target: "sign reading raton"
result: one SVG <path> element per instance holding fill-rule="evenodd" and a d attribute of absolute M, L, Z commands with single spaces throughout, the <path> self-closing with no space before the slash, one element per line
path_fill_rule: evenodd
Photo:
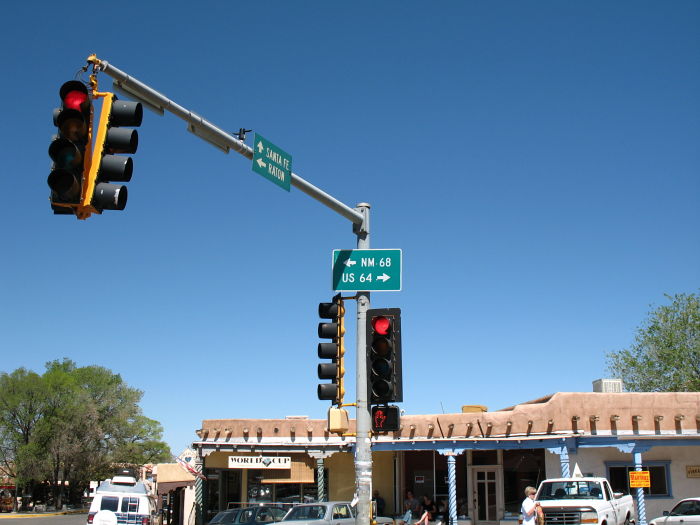
<path fill-rule="evenodd" d="M 291 457 L 277 456 L 228 456 L 228 468 L 235 469 L 291 469 L 292 462 Z"/>

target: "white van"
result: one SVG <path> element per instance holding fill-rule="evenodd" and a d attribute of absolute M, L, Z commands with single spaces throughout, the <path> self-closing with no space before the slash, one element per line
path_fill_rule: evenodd
<path fill-rule="evenodd" d="M 106 480 L 99 485 L 96 491 L 88 513 L 87 525 L 155 525 L 156 509 L 155 499 L 143 482 L 139 482 L 131 476 L 116 476 L 110 480 Z"/>

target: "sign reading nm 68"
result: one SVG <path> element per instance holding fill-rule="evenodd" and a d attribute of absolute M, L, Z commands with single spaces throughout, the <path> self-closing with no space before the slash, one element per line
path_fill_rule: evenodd
<path fill-rule="evenodd" d="M 402 253 L 400 249 L 358 249 L 354 250 L 333 250 L 332 271 L 333 291 L 401 291 L 402 269 Z"/>

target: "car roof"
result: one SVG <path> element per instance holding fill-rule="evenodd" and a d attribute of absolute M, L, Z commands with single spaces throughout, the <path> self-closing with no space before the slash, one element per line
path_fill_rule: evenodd
<path fill-rule="evenodd" d="M 351 503 L 347 501 L 323 501 L 325 502 L 305 503 L 296 505 L 293 507 L 310 506 L 327 505 L 340 504 L 344 504 L 348 505 Z"/>
<path fill-rule="evenodd" d="M 543 480 L 542 483 L 551 482 L 567 482 L 588 481 L 595 481 L 599 482 L 603 479 L 599 477 L 577 477 L 575 478 L 551 478 Z"/>

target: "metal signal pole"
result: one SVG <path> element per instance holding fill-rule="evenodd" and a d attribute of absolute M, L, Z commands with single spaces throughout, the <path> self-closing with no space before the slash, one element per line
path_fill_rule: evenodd
<path fill-rule="evenodd" d="M 357 317 L 356 334 L 357 338 L 356 369 L 356 431 L 355 454 L 356 487 L 358 502 L 356 516 L 356 525 L 366 525 L 370 524 L 371 514 L 370 510 L 371 500 L 372 468 L 371 443 L 371 421 L 368 402 L 368 393 L 367 389 L 368 379 L 366 352 L 366 313 L 370 306 L 370 292 L 357 292 Z M 357 236 L 357 249 L 370 249 L 370 230 L 369 225 L 370 205 L 366 203 L 359 203 L 355 209 L 363 215 L 363 223 L 353 228 Z"/>

